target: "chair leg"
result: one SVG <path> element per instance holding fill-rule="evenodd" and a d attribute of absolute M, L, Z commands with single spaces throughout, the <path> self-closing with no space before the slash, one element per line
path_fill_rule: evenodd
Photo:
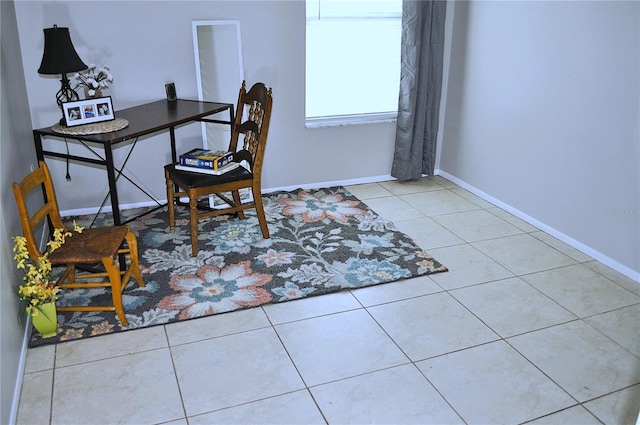
<path fill-rule="evenodd" d="M 133 275 L 138 283 L 139 287 L 144 287 L 145 285 L 140 272 L 138 253 L 138 249 L 137 238 L 133 232 L 130 229 L 125 236 L 127 243 L 129 251 L 130 263 L 130 268 L 132 269 Z M 123 285 L 127 283 L 124 281 Z"/>
<path fill-rule="evenodd" d="M 232 192 L 232 196 L 234 203 L 234 208 L 242 204 L 240 195 L 239 190 L 235 190 L 233 191 Z M 245 218 L 244 211 L 240 210 L 236 212 L 237 217 L 242 220 L 246 219 Z"/>
<path fill-rule="evenodd" d="M 169 217 L 170 231 L 173 232 L 175 228 L 175 220 L 174 205 L 175 201 L 174 196 L 174 186 L 173 182 L 170 178 L 169 173 L 165 170 L 166 187 L 168 212 Z"/>
<path fill-rule="evenodd" d="M 76 273 L 75 266 L 73 265 L 68 265 L 68 270 L 67 281 L 69 284 L 73 284 L 75 283 Z"/>
<path fill-rule="evenodd" d="M 254 200 L 256 207 L 256 211 L 259 222 L 261 228 L 262 234 L 265 239 L 269 239 L 270 236 L 268 228 L 264 211 L 264 207 L 262 198 L 261 191 L 254 188 L 253 193 Z"/>
<path fill-rule="evenodd" d="M 116 312 L 121 322 L 122 326 L 128 327 L 128 323 L 126 319 L 122 303 L 122 286 L 119 266 L 113 257 L 107 257 L 102 259 L 102 262 L 107 272 L 111 285 L 113 304 Z"/>
<path fill-rule="evenodd" d="M 197 202 L 197 198 L 195 195 L 189 194 L 190 223 L 190 229 L 192 249 L 192 256 L 196 258 L 198 251 L 198 223 Z"/>

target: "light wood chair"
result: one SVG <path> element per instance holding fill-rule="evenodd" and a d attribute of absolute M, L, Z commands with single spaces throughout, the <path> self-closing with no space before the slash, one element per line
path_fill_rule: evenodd
<path fill-rule="evenodd" d="M 175 164 L 165 165 L 165 172 L 170 231 L 175 229 L 175 219 L 174 204 L 177 199 L 185 196 L 189 198 L 191 245 L 193 257 L 198 255 L 198 219 L 222 214 L 235 213 L 240 219 L 244 219 L 244 210 L 255 208 L 263 237 L 269 239 L 269 233 L 264 212 L 261 189 L 261 175 L 272 107 L 272 91 L 262 83 L 255 83 L 247 93 L 244 80 L 239 93 L 234 125 L 228 151 L 235 152 L 235 162 L 245 161 L 250 168 L 239 167 L 220 175 L 212 175 L 175 169 Z M 225 208 L 204 210 L 198 208 L 198 199 L 214 195 L 229 206 Z M 252 200 L 243 203 L 240 198 L 239 189 L 249 188 L 252 193 Z M 241 133 L 244 137 L 241 146 L 238 145 Z M 224 194 L 231 192 L 232 200 Z"/>
<path fill-rule="evenodd" d="M 69 289 L 107 287 L 111 288 L 113 304 L 108 306 L 57 306 L 57 311 L 115 311 L 123 326 L 128 326 L 122 303 L 122 292 L 133 275 L 141 288 L 145 285 L 141 276 L 139 267 L 137 238 L 127 225 L 114 227 L 86 228 L 82 233 L 72 232 L 72 236 L 66 238 L 65 243 L 48 256 L 53 266 L 59 265 L 67 266 L 56 283 L 60 288 Z M 44 229 L 46 219 L 53 228 L 67 229 L 61 218 L 50 173 L 46 164 L 41 161 L 38 168 L 27 176 L 19 183 L 13 183 L 13 189 L 20 215 L 22 228 L 30 258 L 34 262 L 43 255 L 38 246 L 36 232 Z M 31 215 L 26 201 L 30 193 L 43 187 L 48 200 Z M 77 270 L 78 265 L 94 266 L 101 263 L 105 271 L 87 272 Z M 129 255 L 129 265 L 124 271 L 120 271 L 119 258 L 120 254 Z"/>

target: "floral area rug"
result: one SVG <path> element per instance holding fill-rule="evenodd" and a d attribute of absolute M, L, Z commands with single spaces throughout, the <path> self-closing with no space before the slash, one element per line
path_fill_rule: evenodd
<path fill-rule="evenodd" d="M 255 211 L 247 211 L 245 221 L 226 214 L 199 222 L 199 254 L 192 258 L 187 207 L 176 207 L 176 229 L 170 233 L 166 207 L 148 214 L 128 224 L 138 236 L 141 270 L 146 286 L 141 289 L 132 278 L 123 295 L 123 303 L 129 326 L 123 328 L 114 312 L 58 312 L 58 336 L 44 339 L 34 329 L 30 341 L 31 347 L 169 323 L 328 293 L 390 282 L 447 270 L 406 235 L 396 230 L 391 222 L 384 220 L 343 187 L 272 193 L 263 197 L 270 235 L 270 239 L 263 239 Z M 69 291 L 61 294 L 57 305 L 111 304 L 110 289 L 98 288 Z M 100 214 L 96 226 L 112 225 L 112 219 Z M 80 225 L 91 222 L 92 216 L 73 217 Z M 139 210 L 123 211 L 124 219 L 138 215 Z"/>

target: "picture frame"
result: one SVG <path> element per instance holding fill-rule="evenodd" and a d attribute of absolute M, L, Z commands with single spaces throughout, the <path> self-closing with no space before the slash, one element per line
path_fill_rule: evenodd
<path fill-rule="evenodd" d="M 165 89 L 166 93 L 167 101 L 172 102 L 176 101 L 177 99 L 177 95 L 175 85 L 175 83 L 168 83 L 166 84 L 165 85 Z"/>
<path fill-rule="evenodd" d="M 114 112 L 112 104 L 112 100 L 110 96 L 93 98 L 78 101 L 64 102 L 62 106 L 63 112 L 67 127 L 75 126 L 94 123 L 113 120 L 115 119 Z"/>

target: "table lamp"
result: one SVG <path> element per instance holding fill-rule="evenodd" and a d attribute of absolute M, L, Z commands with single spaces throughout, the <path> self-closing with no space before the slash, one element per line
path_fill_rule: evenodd
<path fill-rule="evenodd" d="M 79 100 L 78 94 L 71 88 L 67 73 L 74 72 L 78 72 L 89 68 L 79 57 L 72 43 L 70 36 L 69 29 L 55 26 L 44 29 L 44 50 L 41 64 L 38 70 L 39 74 L 53 75 L 62 74 L 61 88 L 56 94 L 57 103 L 61 110 L 63 102 Z M 63 113 L 63 117 L 60 121 L 60 125 L 66 125 L 66 121 Z"/>

